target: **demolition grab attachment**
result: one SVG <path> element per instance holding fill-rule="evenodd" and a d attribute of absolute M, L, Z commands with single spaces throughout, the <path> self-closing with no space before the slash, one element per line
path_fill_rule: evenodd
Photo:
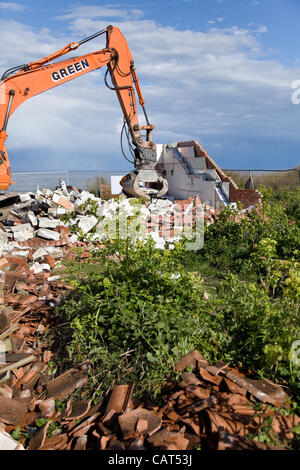
<path fill-rule="evenodd" d="M 137 146 L 134 151 L 135 155 L 135 164 L 136 170 L 123 177 L 120 183 L 123 189 L 124 193 L 134 197 L 144 197 L 148 199 L 162 197 L 168 190 L 168 185 L 167 180 L 163 177 L 162 170 L 156 160 L 156 145 L 152 142 L 144 142 L 149 144 L 149 148 L 145 148 Z"/>

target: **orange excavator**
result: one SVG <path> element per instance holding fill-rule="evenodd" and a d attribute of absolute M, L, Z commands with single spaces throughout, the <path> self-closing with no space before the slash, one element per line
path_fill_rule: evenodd
<path fill-rule="evenodd" d="M 12 184 L 10 164 L 5 146 L 7 135 L 7 126 L 9 119 L 15 110 L 26 100 L 45 91 L 60 85 L 107 65 L 105 76 L 105 85 L 116 92 L 124 117 L 124 122 L 121 135 L 121 143 L 122 151 L 125 157 L 122 142 L 124 130 L 134 159 L 135 170 L 121 179 L 121 183 L 124 192 L 130 196 L 151 198 L 164 196 L 168 189 L 168 184 L 163 175 L 162 170 L 156 159 L 156 145 L 152 140 L 152 133 L 154 126 L 149 122 L 135 69 L 134 62 L 126 41 L 119 29 L 110 25 L 106 28 L 78 42 L 73 42 L 67 45 L 62 49 L 40 60 L 14 67 L 6 71 L 1 78 L 0 89 L 0 190 L 6 190 Z M 103 34 L 106 34 L 106 48 L 98 51 L 56 62 L 52 62 L 60 57 L 76 49 L 83 44 Z M 146 126 L 140 126 L 139 124 L 134 87 L 145 116 Z M 111 84 L 106 80 L 109 72 L 111 79 Z M 145 139 L 142 138 L 141 131 L 145 131 Z"/>

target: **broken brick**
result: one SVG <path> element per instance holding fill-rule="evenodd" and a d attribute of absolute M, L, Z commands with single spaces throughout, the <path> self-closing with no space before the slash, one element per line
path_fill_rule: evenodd
<path fill-rule="evenodd" d="M 162 421 L 160 417 L 152 413 L 147 410 L 142 408 L 138 408 L 138 409 L 126 412 L 118 417 L 119 423 L 123 436 L 124 440 L 137 437 L 137 434 L 146 434 L 150 436 L 156 432 L 161 426 Z M 145 424 L 146 421 L 147 427 Z M 140 423 L 138 427 L 139 421 Z"/>
<path fill-rule="evenodd" d="M 78 388 L 82 387 L 83 385 L 87 383 L 88 379 L 88 375 L 86 371 L 75 369 L 70 369 L 70 370 L 61 375 L 53 380 L 47 384 L 48 397 L 52 397 L 58 399 L 63 399 L 71 393 Z"/>
<path fill-rule="evenodd" d="M 194 369 L 200 367 L 204 367 L 208 366 L 208 363 L 201 354 L 197 351 L 194 351 L 182 357 L 182 359 L 176 364 L 175 369 L 175 370 L 180 371 L 182 371 L 190 367 Z"/>

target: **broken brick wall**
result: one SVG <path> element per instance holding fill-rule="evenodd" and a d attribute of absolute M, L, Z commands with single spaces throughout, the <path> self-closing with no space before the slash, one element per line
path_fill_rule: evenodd
<path fill-rule="evenodd" d="M 234 188 L 234 187 L 230 185 L 230 202 L 241 202 L 244 208 L 248 208 L 250 206 L 260 206 L 262 202 L 262 194 L 257 191 L 253 189 L 244 189 Z"/>
<path fill-rule="evenodd" d="M 252 189 L 240 189 L 231 177 L 227 176 L 215 162 L 207 153 L 199 143 L 196 139 L 191 141 L 181 142 L 178 143 L 178 147 L 194 147 L 196 157 L 204 157 L 206 160 L 207 168 L 215 170 L 219 176 L 222 182 L 229 182 L 229 198 L 230 202 L 240 202 L 243 206 L 243 208 L 247 208 L 250 206 L 260 206 L 262 202 L 262 197 L 261 193 L 256 190 Z"/>

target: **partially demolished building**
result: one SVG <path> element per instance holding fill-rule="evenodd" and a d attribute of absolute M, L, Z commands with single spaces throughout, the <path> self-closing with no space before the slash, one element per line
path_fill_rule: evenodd
<path fill-rule="evenodd" d="M 220 168 L 201 146 L 197 140 L 181 142 L 172 144 L 162 145 L 158 145 L 158 161 L 164 166 L 169 186 L 168 195 L 178 200 L 184 200 L 191 197 L 199 196 L 201 202 L 210 206 L 216 209 L 221 209 L 232 203 L 242 202 L 243 208 L 247 208 L 261 203 L 261 194 L 257 191 L 253 189 L 239 189 L 235 182 L 220 169 Z"/>

